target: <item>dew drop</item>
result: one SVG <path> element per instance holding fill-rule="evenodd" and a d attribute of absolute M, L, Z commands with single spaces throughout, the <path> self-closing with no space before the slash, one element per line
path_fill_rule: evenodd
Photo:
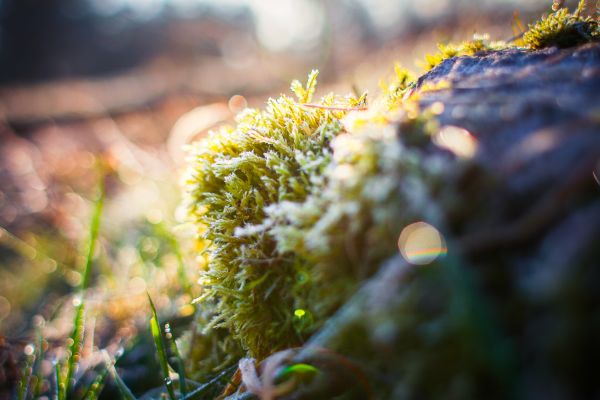
<path fill-rule="evenodd" d="M 30 356 L 34 353 L 35 349 L 35 346 L 32 344 L 27 344 L 24 348 L 24 353 L 25 355 Z"/>

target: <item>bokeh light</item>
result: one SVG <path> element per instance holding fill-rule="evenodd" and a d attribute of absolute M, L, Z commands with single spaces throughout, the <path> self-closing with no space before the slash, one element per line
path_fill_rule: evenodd
<path fill-rule="evenodd" d="M 476 153 L 478 146 L 477 140 L 475 138 L 469 131 L 463 128 L 449 125 L 442 127 L 438 133 L 434 136 L 433 141 L 435 144 L 450 151 L 460 158 L 472 158 Z"/>
<path fill-rule="evenodd" d="M 233 114 L 236 114 L 240 112 L 245 109 L 248 105 L 247 101 L 244 96 L 240 95 L 235 95 L 230 98 L 228 102 L 228 106 L 230 110 Z"/>
<path fill-rule="evenodd" d="M 407 262 L 416 265 L 424 265 L 429 264 L 439 257 L 447 254 L 447 249 L 444 238 L 438 230 L 431 225 L 424 222 L 416 222 L 405 227 L 401 233 L 398 242 L 398 247 L 401 254 Z"/>

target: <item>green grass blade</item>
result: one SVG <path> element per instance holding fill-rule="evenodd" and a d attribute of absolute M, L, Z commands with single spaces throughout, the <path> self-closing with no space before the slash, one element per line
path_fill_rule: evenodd
<path fill-rule="evenodd" d="M 54 375 L 56 384 L 55 389 L 54 398 L 58 400 L 66 400 L 66 386 L 64 380 L 63 374 L 59 363 L 58 361 L 55 365 Z"/>
<path fill-rule="evenodd" d="M 85 325 L 85 306 L 84 301 L 80 299 L 76 309 L 76 312 L 74 322 L 74 328 L 70 338 L 69 354 L 67 360 L 67 371 L 65 383 L 66 383 L 66 392 L 69 393 L 73 387 L 74 381 L 74 375 L 78 366 L 82 348 Z"/>
<path fill-rule="evenodd" d="M 89 287 L 93 258 L 99 233 L 100 223 L 104 201 L 104 187 L 102 182 L 100 185 L 100 193 L 99 197 L 96 201 L 90 224 L 87 248 L 83 269 L 83 276 L 79 290 L 78 298 L 76 298 L 77 303 L 73 331 L 70 337 L 69 355 L 67 361 L 66 385 L 65 390 L 69 394 L 74 384 L 74 375 L 78 366 L 82 348 L 85 325 L 85 303 L 84 298 L 85 290 Z"/>
<path fill-rule="evenodd" d="M 36 331 L 36 347 L 35 351 L 36 357 L 32 370 L 33 376 L 32 393 L 31 391 L 32 398 L 37 398 L 40 396 L 44 379 L 42 368 L 42 363 L 44 360 L 44 351 L 45 339 L 43 333 L 43 322 L 37 326 Z"/>
<path fill-rule="evenodd" d="M 97 242 L 100 227 L 100 223 L 104 202 L 105 192 L 103 182 L 100 185 L 100 195 L 96 201 L 90 224 L 87 248 L 83 271 L 83 277 L 81 283 L 80 289 L 85 290 L 89 287 L 91 275 L 92 264 Z"/>
<path fill-rule="evenodd" d="M 155 306 L 149 294 L 147 294 L 151 308 L 152 314 L 150 321 L 151 330 L 157 351 L 160 365 L 163 374 L 166 387 L 171 400 L 176 400 L 172 381 L 169 376 L 169 369 L 167 355 L 163 338 Z"/>
<path fill-rule="evenodd" d="M 104 357 L 106 367 L 108 371 L 116 385 L 121 395 L 124 400 L 137 400 L 133 394 L 129 388 L 118 374 L 114 366 L 114 362 L 110 358 L 107 352 L 103 349 L 102 353 Z"/>
<path fill-rule="evenodd" d="M 175 341 L 171 332 L 170 324 L 165 324 L 165 334 L 169 347 L 171 353 L 175 359 L 175 363 L 177 366 L 177 370 L 179 381 L 179 387 L 181 395 L 185 397 L 188 391 L 185 373 L 185 365 L 183 360 L 180 354 Z"/>
<path fill-rule="evenodd" d="M 133 394 L 129 388 L 118 374 L 114 368 L 114 366 L 111 371 L 111 376 L 112 378 L 116 384 L 119 391 L 121 395 L 124 400 L 136 400 L 135 396 Z"/>
<path fill-rule="evenodd" d="M 108 367 L 105 367 L 101 373 L 99 373 L 87 388 L 82 397 L 82 400 L 91 399 L 89 400 L 94 400 L 98 399 L 100 392 L 103 388 L 106 377 L 108 374 Z"/>
<path fill-rule="evenodd" d="M 21 377 L 19 380 L 18 387 L 17 400 L 25 400 L 29 393 L 31 393 L 30 386 L 31 379 L 33 372 L 33 366 L 36 360 L 36 356 L 35 352 L 28 356 L 22 371 Z"/>

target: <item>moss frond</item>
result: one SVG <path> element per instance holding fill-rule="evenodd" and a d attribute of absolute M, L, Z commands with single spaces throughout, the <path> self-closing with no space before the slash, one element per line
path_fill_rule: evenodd
<path fill-rule="evenodd" d="M 586 0 L 581 0 L 578 5 L 577 9 L 571 14 L 567 8 L 561 8 L 554 12 L 542 18 L 534 24 L 529 25 L 529 29 L 523 35 L 522 40 L 522 44 L 528 48 L 534 50 L 555 46 L 565 48 L 600 40 L 600 29 L 597 17 L 585 17 L 586 5 Z"/>
<path fill-rule="evenodd" d="M 300 103 L 308 103 L 312 100 L 312 96 L 313 96 L 316 89 L 318 70 L 312 70 L 307 79 L 306 85 L 304 88 L 298 80 L 294 80 L 291 85 L 291 89 L 297 97 Z"/>
<path fill-rule="evenodd" d="M 406 92 L 415 87 L 416 77 L 411 71 L 401 66 L 397 62 L 394 66 L 394 75 L 390 82 L 381 81 L 379 85 L 382 91 L 382 97 L 386 99 L 387 105 L 389 109 L 396 108 L 401 103 Z"/>

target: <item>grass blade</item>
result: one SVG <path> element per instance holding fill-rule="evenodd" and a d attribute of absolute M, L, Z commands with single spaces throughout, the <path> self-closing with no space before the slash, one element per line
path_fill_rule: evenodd
<path fill-rule="evenodd" d="M 168 341 L 169 349 L 174 359 L 177 366 L 177 370 L 179 383 L 179 387 L 181 395 L 185 397 L 188 391 L 187 386 L 185 372 L 185 365 L 183 360 L 180 354 L 175 341 L 171 332 L 170 324 L 165 324 L 165 335 Z"/>
<path fill-rule="evenodd" d="M 124 400 L 137 400 L 133 394 L 129 388 L 118 374 L 114 366 L 114 363 L 106 351 L 107 350 L 103 350 L 102 353 L 104 357 L 105 361 L 106 367 L 108 371 L 116 385 L 121 395 Z"/>
<path fill-rule="evenodd" d="M 155 306 L 149 294 L 147 294 L 151 308 L 152 314 L 150 321 L 151 330 L 157 351 L 160 365 L 163 374 L 166 387 L 171 400 L 176 400 L 172 381 L 169 376 L 169 369 L 167 355 L 163 338 Z"/>
<path fill-rule="evenodd" d="M 100 195 L 96 201 L 90 225 L 86 255 L 83 271 L 83 277 L 80 288 L 82 290 L 88 289 L 90 283 L 92 264 L 97 242 L 101 218 L 104 202 L 104 198 L 105 192 L 103 183 L 100 184 Z"/>
<path fill-rule="evenodd" d="M 22 371 L 21 377 L 19 380 L 18 387 L 17 400 L 25 400 L 29 393 L 31 393 L 30 386 L 31 379 L 33 371 L 33 366 L 36 360 L 36 354 L 35 352 L 28 356 Z"/>
<path fill-rule="evenodd" d="M 82 348 L 85 325 L 85 303 L 84 298 L 85 290 L 89 288 L 93 258 L 97 242 L 104 201 L 104 186 L 102 182 L 100 185 L 100 193 L 99 197 L 96 201 L 90 224 L 87 248 L 83 269 L 83 276 L 79 290 L 78 297 L 75 298 L 76 304 L 76 310 L 74 322 L 74 328 L 70 338 L 69 354 L 67 360 L 67 369 L 65 391 L 65 395 L 70 392 L 74 384 L 74 375 L 78 366 Z"/>
<path fill-rule="evenodd" d="M 44 379 L 42 368 L 42 363 L 44 359 L 45 352 L 44 351 L 45 340 L 44 335 L 44 321 L 42 320 L 38 322 L 36 329 L 36 350 L 35 348 L 36 359 L 33 365 L 32 370 L 33 378 L 32 376 L 31 391 L 31 398 L 38 398 L 40 395 L 42 390 L 42 386 Z"/>
<path fill-rule="evenodd" d="M 80 297 L 75 299 L 78 302 L 75 315 L 73 332 L 70 336 L 69 354 L 67 360 L 66 388 L 66 392 L 69 393 L 73 386 L 74 377 L 79 361 L 82 346 L 85 327 L 85 313 L 84 302 Z"/>
<path fill-rule="evenodd" d="M 99 397 L 100 392 L 104 385 L 105 379 L 108 374 L 108 367 L 105 367 L 102 373 L 97 374 L 96 378 L 92 382 L 87 388 L 82 397 L 82 400 L 90 399 L 95 400 Z"/>
<path fill-rule="evenodd" d="M 56 383 L 55 389 L 54 398 L 58 400 L 66 400 L 66 386 L 64 380 L 63 374 L 59 362 L 56 361 L 54 374 L 55 378 L 55 385 Z"/>

